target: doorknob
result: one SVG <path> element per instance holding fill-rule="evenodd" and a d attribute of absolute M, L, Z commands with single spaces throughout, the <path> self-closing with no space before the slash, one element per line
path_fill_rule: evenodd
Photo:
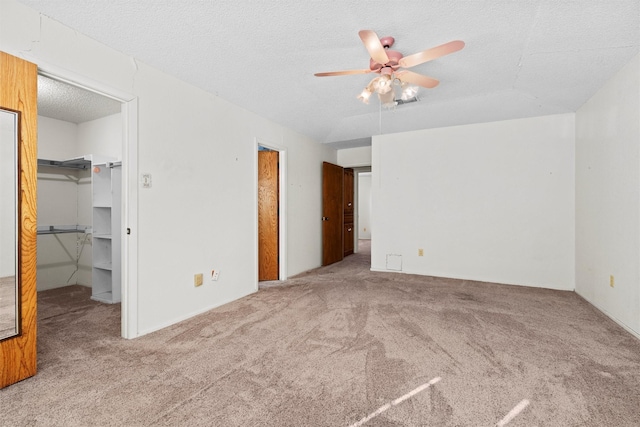
<path fill-rule="evenodd" d="M 322 221 L 327 221 L 330 219 L 327 217 L 322 217 Z"/>

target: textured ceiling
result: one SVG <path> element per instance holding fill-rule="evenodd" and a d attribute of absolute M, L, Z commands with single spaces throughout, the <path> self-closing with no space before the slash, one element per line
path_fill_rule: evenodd
<path fill-rule="evenodd" d="M 375 134 L 561 113 L 574 112 L 639 51 L 640 0 L 414 0 L 267 1 L 128 0 L 18 0 L 103 43 L 247 109 L 322 142 L 342 147 L 365 144 Z M 407 55 L 456 39 L 466 41 L 464 50 L 411 69 L 441 80 L 438 88 L 420 90 L 419 101 L 390 111 L 382 109 L 376 99 L 366 106 L 355 98 L 372 78 L 372 74 L 317 78 L 315 72 L 367 68 L 369 57 L 358 36 L 360 29 L 372 29 L 380 36 L 392 35 L 397 40 L 393 48 Z"/>
<path fill-rule="evenodd" d="M 121 112 L 121 103 L 101 95 L 40 75 L 38 78 L 38 114 L 42 116 L 79 124 Z"/>

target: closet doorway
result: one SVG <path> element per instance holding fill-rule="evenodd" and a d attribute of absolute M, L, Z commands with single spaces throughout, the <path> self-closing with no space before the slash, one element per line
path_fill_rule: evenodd
<path fill-rule="evenodd" d="M 124 230 L 130 230 L 132 225 L 127 219 L 131 214 L 127 197 L 137 197 L 137 190 L 131 191 L 128 175 L 136 168 L 128 167 L 127 162 L 138 145 L 134 136 L 137 120 L 137 100 L 125 94 L 109 95 L 111 89 L 102 90 L 89 82 L 67 79 L 52 72 L 41 70 L 38 79 L 38 147 L 37 290 L 44 303 L 37 308 L 39 316 L 56 316 L 55 312 L 43 312 L 52 305 L 45 303 L 53 299 L 56 310 L 73 310 L 78 307 L 57 307 L 58 300 L 79 306 L 98 303 L 114 305 L 120 319 L 120 336 L 132 339 L 137 333 L 137 313 L 128 310 L 135 301 L 127 301 L 125 294 L 136 293 L 129 285 L 129 265 L 135 265 L 137 246 L 130 247 Z"/>
<path fill-rule="evenodd" d="M 286 200 L 284 196 L 284 179 L 285 151 L 276 148 L 262 143 L 257 143 L 257 254 L 258 282 L 286 280 L 286 269 L 284 264 L 285 232 L 284 208 Z"/>

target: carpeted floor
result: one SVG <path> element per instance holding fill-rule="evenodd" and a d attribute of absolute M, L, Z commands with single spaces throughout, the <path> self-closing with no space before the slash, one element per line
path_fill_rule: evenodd
<path fill-rule="evenodd" d="M 76 286 L 41 293 L 39 300 L 39 375 L 0 391 L 0 425 L 13 426 L 415 426 L 640 426 L 640 342 L 573 293 L 540 289 L 369 271 L 369 253 L 365 250 L 335 265 L 320 268 L 189 320 L 135 340 L 119 339 L 119 307 L 90 302 L 88 289 Z"/>

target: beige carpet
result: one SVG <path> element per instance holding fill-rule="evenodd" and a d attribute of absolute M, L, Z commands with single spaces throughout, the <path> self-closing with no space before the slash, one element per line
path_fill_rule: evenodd
<path fill-rule="evenodd" d="M 278 286 L 270 286 L 253 295 L 158 332 L 130 341 L 119 338 L 119 307 L 91 302 L 88 289 L 76 286 L 41 293 L 39 316 L 39 375 L 0 391 L 0 425 L 10 426 L 380 426 L 640 426 L 640 342 L 573 293 L 447 279 L 370 272 L 366 250 L 334 265 L 309 272 Z"/>

